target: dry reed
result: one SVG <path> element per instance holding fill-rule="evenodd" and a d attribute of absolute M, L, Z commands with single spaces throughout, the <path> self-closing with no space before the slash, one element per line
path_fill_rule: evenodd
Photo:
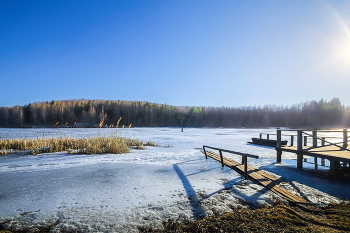
<path fill-rule="evenodd" d="M 120 117 L 117 122 L 116 124 L 116 128 L 118 128 L 120 122 L 122 118 L 123 117 Z"/>
<path fill-rule="evenodd" d="M 104 137 L 82 138 L 71 138 L 67 137 L 61 138 L 53 138 L 23 139 L 0 139 L 0 154 L 6 154 L 10 153 L 14 151 L 21 151 L 25 154 L 30 154 L 34 155 L 42 153 L 49 153 L 67 151 L 68 153 L 87 154 L 103 154 L 107 153 L 116 154 L 126 153 L 129 152 L 129 148 L 141 149 L 145 149 L 144 145 L 145 146 L 156 146 L 155 144 L 150 142 L 144 143 L 141 141 L 133 139 L 129 139 L 121 137 L 109 137 Z"/>

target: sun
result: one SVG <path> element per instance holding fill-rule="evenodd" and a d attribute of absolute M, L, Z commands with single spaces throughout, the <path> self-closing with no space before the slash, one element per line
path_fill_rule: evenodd
<path fill-rule="evenodd" d="M 338 61 L 344 65 L 350 65 L 350 42 L 346 44 L 344 44 L 338 48 Z"/>
<path fill-rule="evenodd" d="M 340 71 L 344 71 L 349 72 L 350 70 L 350 18 L 346 15 L 342 14 L 337 10 L 329 5 L 328 5 L 327 9 L 331 16 L 333 26 L 334 30 L 330 33 L 327 34 L 328 40 L 328 54 L 327 58 L 330 66 Z"/>
<path fill-rule="evenodd" d="M 348 45 L 346 49 L 345 47 L 344 56 L 347 60 L 350 60 L 350 44 L 349 47 Z"/>
<path fill-rule="evenodd" d="M 350 59 L 350 41 L 349 41 L 342 39 L 344 40 L 340 42 L 339 39 L 336 47 L 337 54 L 338 52 L 337 56 L 338 54 L 338 59 L 340 59 L 345 60 Z"/>

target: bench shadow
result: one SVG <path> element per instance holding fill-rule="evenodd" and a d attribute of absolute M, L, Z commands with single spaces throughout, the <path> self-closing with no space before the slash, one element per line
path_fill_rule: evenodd
<path fill-rule="evenodd" d="M 185 190 L 192 209 L 192 212 L 196 220 L 197 219 L 202 219 L 206 217 L 206 215 L 205 210 L 196 193 L 193 187 L 188 179 L 181 169 L 178 164 L 173 164 L 174 169 L 178 176 L 182 182 L 183 186 Z"/>
<path fill-rule="evenodd" d="M 181 181 L 185 190 L 192 209 L 193 216 L 197 219 L 202 219 L 206 217 L 205 209 L 202 202 L 207 199 L 214 195 L 226 190 L 231 190 L 244 204 L 248 205 L 251 209 L 255 209 L 259 208 L 253 200 L 259 200 L 261 195 L 268 191 L 267 190 L 263 192 L 258 191 L 251 195 L 247 195 L 238 191 L 239 190 L 233 191 L 232 189 L 240 180 L 244 180 L 244 177 L 242 175 L 235 171 L 239 176 L 227 181 L 222 183 L 223 187 L 222 189 L 219 189 L 209 194 L 206 194 L 205 197 L 199 198 L 195 190 L 187 177 L 195 175 L 199 175 L 202 173 L 215 169 L 216 168 L 201 171 L 187 175 L 182 171 L 178 164 L 173 164 L 174 169 Z M 230 171 L 233 170 L 228 167 L 224 167 Z"/>

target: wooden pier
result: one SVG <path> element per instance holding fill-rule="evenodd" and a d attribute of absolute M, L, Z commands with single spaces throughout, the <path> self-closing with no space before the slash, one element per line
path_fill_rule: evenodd
<path fill-rule="evenodd" d="M 281 196 L 290 202 L 298 204 L 311 204 L 302 197 L 295 195 L 279 185 L 279 179 L 276 178 L 247 164 L 247 157 L 254 158 L 259 158 L 258 156 L 254 155 L 226 150 L 207 146 L 203 146 L 203 153 L 205 154 L 206 158 L 210 157 L 219 162 L 224 166 L 226 166 L 245 176 L 245 178 L 249 178 L 256 181 L 261 185 L 267 188 L 273 192 Z M 234 154 L 241 155 L 242 157 L 242 164 L 235 161 L 227 158 L 222 155 L 222 152 L 226 152 Z M 206 149 L 206 148 L 211 149 L 218 150 L 219 154 L 213 152 Z"/>
<path fill-rule="evenodd" d="M 343 175 L 350 172 L 350 148 L 348 148 L 348 143 L 349 139 L 347 129 L 343 129 L 343 131 L 309 130 L 283 130 L 277 129 L 277 144 L 276 148 L 277 154 L 277 162 L 280 163 L 282 158 L 282 151 L 296 153 L 297 157 L 297 168 L 302 168 L 303 166 L 304 155 L 314 157 L 314 163 L 316 168 L 318 165 L 318 158 L 322 159 L 321 160 L 321 164 L 324 164 L 324 159 L 329 160 L 330 164 L 330 175 L 334 176 L 338 176 Z M 287 135 L 291 137 L 291 142 L 289 146 L 281 146 L 282 131 L 295 132 L 298 134 L 294 135 Z M 342 133 L 342 141 L 336 143 L 328 141 L 326 135 L 331 133 Z M 308 138 L 312 138 L 312 145 L 308 146 L 307 144 Z M 295 147 L 293 143 L 295 135 L 296 136 L 297 144 Z M 322 137 L 318 137 L 318 133 L 322 133 L 324 135 Z M 329 136 L 329 138 L 335 138 L 330 136 Z"/>

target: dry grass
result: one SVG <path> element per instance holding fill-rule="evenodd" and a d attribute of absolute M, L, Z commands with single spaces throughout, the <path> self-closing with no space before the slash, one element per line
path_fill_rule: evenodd
<path fill-rule="evenodd" d="M 164 230 L 150 229 L 139 226 L 139 232 L 143 232 L 190 233 L 206 233 L 239 232 L 245 233 L 256 232 L 300 232 L 307 233 L 324 232 L 328 233 L 339 232 L 350 232 L 350 203 L 335 204 L 309 209 L 287 206 L 279 203 L 274 206 L 254 210 L 246 209 L 238 209 L 231 213 L 227 213 L 220 216 L 210 217 L 197 221 L 180 224 L 172 222 L 164 222 Z M 4 224 L 8 221 L 0 222 L 0 233 L 39 232 L 50 232 L 51 228 L 57 223 L 38 228 L 26 228 L 15 231 L 11 231 L 5 230 Z"/>
<path fill-rule="evenodd" d="M 69 153 L 92 154 L 103 154 L 107 153 L 116 154 L 126 153 L 129 152 L 129 148 L 141 149 L 145 149 L 144 145 L 145 146 L 156 146 L 155 144 L 150 142 L 144 143 L 141 141 L 133 139 L 128 139 L 121 137 L 104 137 L 82 138 L 72 138 L 66 137 L 62 138 L 50 138 L 28 139 L 0 139 L 0 154 L 6 154 L 10 153 L 14 151 L 24 151 L 25 154 L 30 154 L 34 155 L 42 153 L 49 153 L 66 151 Z"/>
<path fill-rule="evenodd" d="M 206 233 L 231 232 L 308 232 L 350 232 L 350 203 L 344 203 L 342 204 L 327 205 L 323 207 L 319 207 L 312 210 L 302 209 L 295 207 L 289 207 L 282 204 L 278 204 L 275 206 L 255 210 L 243 209 L 239 209 L 231 213 L 227 213 L 223 215 L 215 217 L 210 217 L 200 220 L 183 224 L 179 224 L 168 222 L 164 223 L 165 230 L 140 229 L 140 232 L 154 232 L 185 233 L 183 232 L 199 233 L 208 232 Z"/>

